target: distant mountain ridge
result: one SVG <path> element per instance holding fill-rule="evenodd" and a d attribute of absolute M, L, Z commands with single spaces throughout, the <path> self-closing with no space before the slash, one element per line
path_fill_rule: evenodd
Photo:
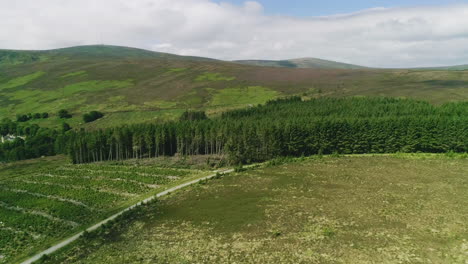
<path fill-rule="evenodd" d="M 280 60 L 237 60 L 233 62 L 242 64 L 258 66 L 274 67 L 295 68 L 301 68 L 324 69 L 366 69 L 367 67 L 356 65 L 338 62 L 326 60 L 315 58 L 298 58 L 300 59 Z"/>
<path fill-rule="evenodd" d="M 141 49 L 128 47 L 105 45 L 87 45 L 85 46 L 76 46 L 72 47 L 48 50 L 0 50 L 0 65 L 4 64 L 8 64 L 12 65 L 42 61 L 46 61 L 52 58 L 66 58 L 81 59 L 79 58 L 88 59 L 92 58 L 101 59 L 110 59 L 114 58 L 119 59 L 167 59 L 182 60 L 205 61 L 215 61 L 215 59 L 191 56 L 184 56 Z"/>

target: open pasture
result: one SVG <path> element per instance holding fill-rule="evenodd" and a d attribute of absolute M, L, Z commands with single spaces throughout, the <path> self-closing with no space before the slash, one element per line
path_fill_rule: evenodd
<path fill-rule="evenodd" d="M 468 214 L 468 160 L 464 158 L 451 158 L 444 155 L 420 154 L 399 154 L 395 155 L 356 155 L 344 157 L 302 158 L 285 163 L 275 161 L 269 166 L 230 175 L 182 190 L 154 204 L 147 205 L 133 218 L 118 223 L 94 235 L 83 239 L 58 254 L 51 256 L 43 263 L 267 263 L 430 263 L 465 264 L 468 259 L 468 225 L 466 221 Z"/>

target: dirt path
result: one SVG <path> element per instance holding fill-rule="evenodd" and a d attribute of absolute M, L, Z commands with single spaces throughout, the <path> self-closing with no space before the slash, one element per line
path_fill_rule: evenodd
<path fill-rule="evenodd" d="M 124 213 L 135 208 L 143 204 L 154 200 L 175 191 L 189 186 L 204 180 L 216 177 L 216 173 L 211 175 L 196 179 L 176 186 L 166 190 L 146 199 L 139 202 L 123 210 L 92 226 L 87 229 L 68 238 L 41 252 L 37 254 L 22 262 L 22 264 L 29 264 L 33 263 L 38 260 L 44 255 L 51 254 L 60 249 L 68 245 L 78 239 L 85 231 L 90 232 L 95 230 L 112 220 L 118 217 Z M 230 173 L 234 171 L 234 169 L 228 169 L 230 170 L 219 171 L 219 173 L 224 174 Z"/>

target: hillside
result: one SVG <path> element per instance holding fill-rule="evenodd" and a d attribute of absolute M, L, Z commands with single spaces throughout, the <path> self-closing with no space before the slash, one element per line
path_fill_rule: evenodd
<path fill-rule="evenodd" d="M 343 63 L 326 60 L 319 59 L 315 58 L 298 58 L 300 59 L 282 60 L 277 61 L 273 60 L 239 60 L 234 62 L 242 64 L 258 66 L 276 67 L 295 68 L 301 68 L 324 69 L 362 69 L 367 68 L 361 66 Z"/>
<path fill-rule="evenodd" d="M 204 109 L 211 115 L 215 115 L 221 111 L 263 103 L 273 98 L 297 94 L 307 98 L 355 96 L 385 96 L 415 98 L 424 100 L 437 104 L 453 101 L 468 100 L 468 71 L 409 70 L 337 69 L 321 69 L 261 67 L 194 57 L 186 57 L 130 48 L 110 46 L 85 46 L 47 51 L 0 51 L 3 63 L 0 63 L 0 116 L 14 118 L 18 114 L 50 112 L 50 119 L 29 121 L 46 126 L 57 126 L 61 123 L 55 115 L 59 109 L 67 109 L 73 114 L 73 118 L 67 121 L 74 127 L 106 127 L 126 123 L 172 119 L 176 118 L 186 109 Z M 102 111 L 106 114 L 105 118 L 86 125 L 82 124 L 81 115 L 92 110 Z"/>
<path fill-rule="evenodd" d="M 136 48 L 105 45 L 90 45 L 86 46 L 80 46 L 64 48 L 52 50 L 36 51 L 6 50 L 0 50 L 0 65 L 14 65 L 27 63 L 40 62 L 62 59 L 112 59 L 152 59 L 156 58 L 163 59 L 186 60 L 194 60 L 209 61 L 214 59 L 188 56 L 182 56 L 171 54 L 145 50 Z"/>
<path fill-rule="evenodd" d="M 438 67 L 426 68 L 424 69 L 428 70 L 442 70 L 457 71 L 461 71 L 468 70 L 468 65 L 458 65 L 454 66 Z"/>

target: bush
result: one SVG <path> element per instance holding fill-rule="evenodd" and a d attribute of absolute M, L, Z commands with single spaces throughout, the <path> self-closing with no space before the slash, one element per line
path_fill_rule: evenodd
<path fill-rule="evenodd" d="M 41 116 L 43 119 L 47 119 L 49 117 L 49 113 L 45 112 L 41 114 Z"/>
<path fill-rule="evenodd" d="M 72 115 L 66 110 L 63 109 L 59 111 L 58 114 L 59 118 L 63 119 L 67 119 L 72 117 Z"/>
<path fill-rule="evenodd" d="M 104 115 L 103 113 L 96 111 L 90 111 L 92 112 L 83 115 L 83 121 L 86 123 L 92 122 L 103 117 Z"/>
<path fill-rule="evenodd" d="M 27 115 L 17 115 L 17 122 L 26 122 L 30 120 L 29 116 Z"/>

